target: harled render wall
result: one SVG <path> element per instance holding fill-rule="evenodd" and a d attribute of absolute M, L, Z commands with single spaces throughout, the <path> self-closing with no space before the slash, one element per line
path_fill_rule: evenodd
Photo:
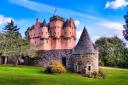
<path fill-rule="evenodd" d="M 72 20 L 71 27 L 64 27 L 64 23 L 65 23 L 63 20 L 57 19 L 56 20 L 50 21 L 47 27 L 45 25 L 44 27 L 40 27 L 39 23 L 40 23 L 38 19 L 36 23 L 34 26 L 34 28 L 29 31 L 30 40 L 31 44 L 35 47 L 36 50 L 55 50 L 66 49 L 70 49 L 74 48 L 76 40 L 75 39 L 76 35 L 76 31 L 74 25 L 72 24 L 73 22 Z"/>

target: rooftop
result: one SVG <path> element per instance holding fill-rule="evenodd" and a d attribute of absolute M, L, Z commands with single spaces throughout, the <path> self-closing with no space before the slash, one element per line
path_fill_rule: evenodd
<path fill-rule="evenodd" d="M 74 49 L 73 55 L 74 54 L 82 54 L 91 53 L 95 53 L 96 51 L 91 40 L 87 31 L 85 27 L 84 27 L 83 31 L 79 40 L 75 48 Z"/>

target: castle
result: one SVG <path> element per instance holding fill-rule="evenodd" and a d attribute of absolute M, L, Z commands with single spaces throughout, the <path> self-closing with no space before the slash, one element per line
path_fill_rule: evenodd
<path fill-rule="evenodd" d="M 33 25 L 29 31 L 29 34 L 30 42 L 33 46 L 38 52 L 38 57 L 36 57 L 34 61 L 34 65 L 42 66 L 47 67 L 52 60 L 56 60 L 62 62 L 63 65 L 68 69 L 72 70 L 72 71 L 81 73 L 88 74 L 92 73 L 94 71 L 98 71 L 98 51 L 94 46 L 92 42 L 86 29 L 87 28 L 84 28 L 80 38 L 77 44 L 78 45 L 75 45 L 76 41 L 76 27 L 72 18 L 65 20 L 62 17 L 58 16 L 52 16 L 50 19 L 49 23 L 46 23 L 45 19 L 42 24 L 39 20 L 40 19 L 37 19 L 35 25 Z"/>
<path fill-rule="evenodd" d="M 40 23 L 39 19 L 37 19 L 35 24 L 32 28 L 30 32 L 29 30 L 30 41 L 34 46 L 36 50 L 49 50 L 64 49 L 70 49 L 74 48 L 76 40 L 76 28 L 73 20 L 71 17 L 68 21 L 68 18 L 66 21 L 62 18 L 58 16 L 54 16 L 50 18 L 50 22 L 48 23 L 46 23 L 45 18 L 43 22 L 44 23 Z"/>

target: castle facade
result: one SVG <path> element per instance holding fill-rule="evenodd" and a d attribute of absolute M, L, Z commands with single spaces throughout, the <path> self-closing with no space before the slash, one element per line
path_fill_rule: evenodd
<path fill-rule="evenodd" d="M 37 18 L 35 25 L 32 26 L 29 30 L 29 34 L 30 42 L 38 53 L 38 57 L 36 57 L 34 61 L 34 65 L 43 66 L 43 67 L 47 67 L 51 61 L 56 60 L 62 62 L 62 63 L 66 68 L 71 70 L 75 72 L 78 72 L 83 74 L 87 74 L 87 75 L 95 71 L 98 71 L 99 68 L 98 63 L 98 51 L 94 46 L 85 27 L 84 28 L 80 38 L 76 46 L 75 42 L 76 44 L 76 28 L 74 22 L 74 21 L 72 18 L 65 20 L 61 17 L 59 16 L 54 16 L 52 17 L 51 17 L 49 22 L 47 24 L 45 20 L 44 20 L 42 24 Z"/>
<path fill-rule="evenodd" d="M 62 18 L 58 16 L 53 16 L 52 18 L 51 16 L 49 23 L 46 23 L 45 18 L 42 24 L 39 20 L 40 19 L 37 19 L 35 25 L 33 26 L 32 27 L 30 31 L 29 32 L 30 40 L 31 44 L 35 47 L 36 50 L 50 50 L 65 49 L 71 49 L 75 47 L 76 37 L 76 28 L 74 22 L 72 18 L 66 20 L 66 21 Z"/>

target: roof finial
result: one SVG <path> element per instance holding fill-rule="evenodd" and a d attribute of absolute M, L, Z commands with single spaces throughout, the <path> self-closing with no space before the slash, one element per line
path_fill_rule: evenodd
<path fill-rule="evenodd" d="M 57 11 L 57 8 L 55 8 L 53 14 L 54 17 Z"/>

